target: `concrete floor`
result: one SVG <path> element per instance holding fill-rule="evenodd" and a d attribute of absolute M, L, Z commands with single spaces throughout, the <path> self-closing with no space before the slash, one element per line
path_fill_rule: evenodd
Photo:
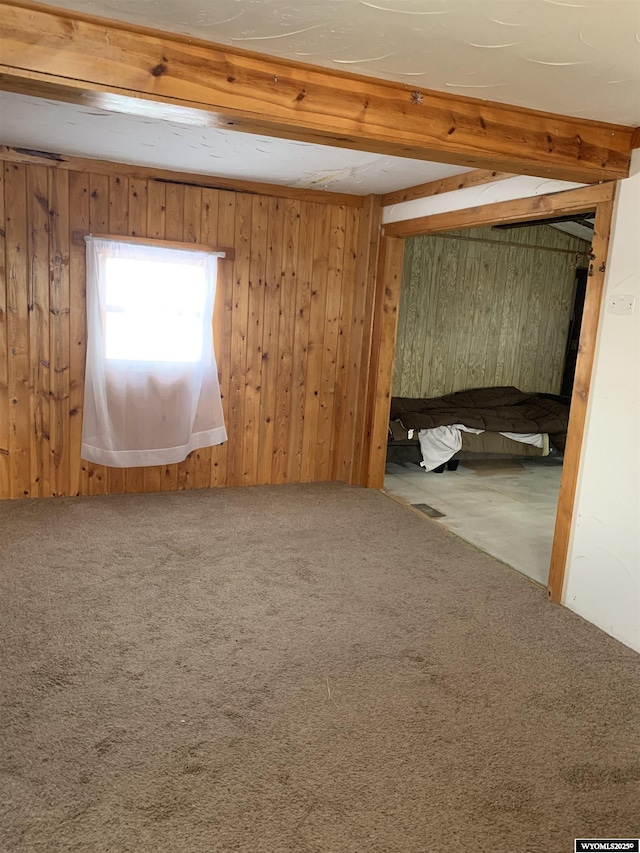
<path fill-rule="evenodd" d="M 405 500 L 411 504 L 424 503 L 445 514 L 436 521 L 461 537 L 501 560 L 535 581 L 546 586 L 547 581 L 562 466 L 561 459 L 539 460 L 484 460 L 461 462 L 457 472 L 425 473 L 417 464 L 387 464 L 384 489 L 387 493 Z"/>

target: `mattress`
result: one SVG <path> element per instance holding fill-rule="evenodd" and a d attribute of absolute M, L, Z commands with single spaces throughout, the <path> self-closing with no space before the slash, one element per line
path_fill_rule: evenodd
<path fill-rule="evenodd" d="M 543 446 L 539 447 L 512 439 L 499 433 L 491 432 L 485 432 L 478 434 L 463 432 L 461 436 L 462 440 L 461 452 L 488 453 L 506 456 L 544 456 L 549 454 L 548 440 L 546 443 L 543 435 Z"/>
<path fill-rule="evenodd" d="M 526 442 L 492 431 L 468 432 L 455 426 L 437 428 L 433 430 L 417 430 L 407 431 L 399 421 L 390 421 L 388 461 L 419 461 L 422 456 L 421 465 L 427 470 L 432 470 L 454 457 L 464 459 L 466 454 L 473 456 L 480 454 L 487 454 L 494 458 L 531 457 L 547 456 L 549 452 L 549 437 L 545 434 L 526 436 Z"/>
<path fill-rule="evenodd" d="M 521 443 L 499 433 L 485 431 L 479 434 L 467 432 L 461 433 L 462 443 L 461 452 L 488 453 L 506 456 L 541 456 L 548 455 L 548 448 L 545 454 L 545 447 L 537 447 Z M 389 426 L 390 430 L 390 439 L 393 443 L 419 445 L 418 431 L 412 431 L 411 439 L 408 432 L 399 421 L 391 421 Z"/>

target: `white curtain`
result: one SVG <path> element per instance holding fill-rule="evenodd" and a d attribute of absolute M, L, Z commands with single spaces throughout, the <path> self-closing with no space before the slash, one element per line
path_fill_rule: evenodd
<path fill-rule="evenodd" d="M 88 332 L 82 443 L 82 459 L 113 467 L 137 467 L 180 462 L 194 449 L 219 444 L 227 440 L 213 345 L 212 322 L 218 253 L 123 242 L 113 239 L 87 237 L 87 316 Z"/>

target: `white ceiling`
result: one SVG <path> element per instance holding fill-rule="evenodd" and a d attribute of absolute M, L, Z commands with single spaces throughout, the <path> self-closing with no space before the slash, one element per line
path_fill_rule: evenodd
<path fill-rule="evenodd" d="M 640 125 L 640 0 L 62 0 L 49 4 L 184 34 L 263 53 L 439 90 L 564 114 L 635 126 Z"/>
<path fill-rule="evenodd" d="M 64 0 L 49 4 L 180 33 L 259 52 L 439 90 L 566 114 L 636 126 L 640 125 L 640 0 Z M 220 176 L 353 193 L 382 193 L 468 171 L 463 168 L 167 122 L 161 122 L 0 92 L 0 144 Z"/>
<path fill-rule="evenodd" d="M 0 143 L 11 146 L 187 172 L 355 194 L 379 194 L 469 171 L 461 167 L 297 142 L 112 113 L 97 108 L 73 105 L 8 93 L 0 91 Z"/>

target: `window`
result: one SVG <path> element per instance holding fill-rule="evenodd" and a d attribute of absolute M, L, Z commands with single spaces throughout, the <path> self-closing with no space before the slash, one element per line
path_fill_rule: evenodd
<path fill-rule="evenodd" d="M 106 257 L 106 359 L 151 362 L 196 362 L 201 358 L 203 342 L 203 313 L 206 309 L 206 269 L 201 265 L 185 265 L 178 262 L 163 263 L 156 261 L 116 257 Z"/>
<path fill-rule="evenodd" d="M 118 467 L 164 464 L 181 461 L 194 449 L 224 442 L 226 438 L 212 338 L 212 321 L 218 253 L 124 240 L 88 237 L 87 242 L 87 312 L 88 336 L 83 427 L 82 458 L 98 463 Z"/>

